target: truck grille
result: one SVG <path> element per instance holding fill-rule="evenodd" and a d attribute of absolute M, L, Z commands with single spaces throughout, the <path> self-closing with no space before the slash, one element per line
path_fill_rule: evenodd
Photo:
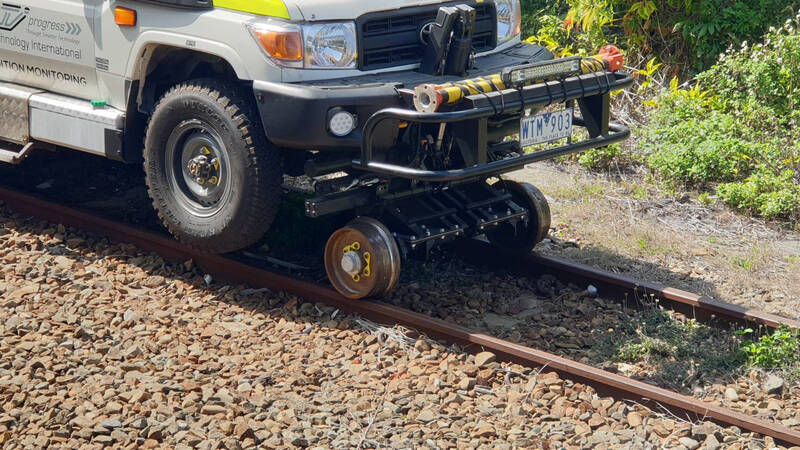
<path fill-rule="evenodd" d="M 423 46 L 420 40 L 420 30 L 425 24 L 434 20 L 439 8 L 451 4 L 439 4 L 430 6 L 409 8 L 393 11 L 367 14 L 358 20 L 360 50 L 359 65 L 360 70 L 371 70 L 420 63 L 423 55 Z M 473 43 L 474 50 L 479 53 L 491 50 L 496 47 L 496 11 L 493 3 L 479 5 L 473 1 L 460 2 L 475 7 L 477 19 Z"/>

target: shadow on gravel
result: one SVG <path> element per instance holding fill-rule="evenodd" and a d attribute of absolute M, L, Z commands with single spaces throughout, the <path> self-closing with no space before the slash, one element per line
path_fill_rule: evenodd
<path fill-rule="evenodd" d="M 461 324 L 469 328 L 553 353 L 685 393 L 706 389 L 717 383 L 726 384 L 741 374 L 746 362 L 739 350 L 742 338 L 731 328 L 705 325 L 683 315 L 662 309 L 654 299 L 631 299 L 630 304 L 638 307 L 626 307 L 615 301 L 593 295 L 583 286 L 569 285 L 549 275 L 533 278 L 521 277 L 511 271 L 492 270 L 467 263 L 443 252 L 430 262 L 406 268 L 399 289 L 386 301 L 423 313 Z"/>
<path fill-rule="evenodd" d="M 549 243 L 540 244 L 537 250 L 543 254 L 555 256 L 627 276 L 648 281 L 718 299 L 724 300 L 714 284 L 697 276 L 698 274 L 691 272 L 677 272 L 666 266 L 631 257 L 594 245 L 585 245 L 580 248 L 571 243 L 554 240 Z"/>
<path fill-rule="evenodd" d="M 53 151 L 37 150 L 19 166 L 0 165 L 0 174 L 4 185 L 77 208 L 101 212 L 105 215 L 132 223 L 144 228 L 152 229 L 159 226 L 157 217 L 152 211 L 152 204 L 148 196 L 141 165 L 128 165 L 77 151 L 59 150 Z"/>
<path fill-rule="evenodd" d="M 740 341 L 733 331 L 701 325 L 688 318 L 662 311 L 652 299 L 635 299 L 642 309 L 631 309 L 590 295 L 584 286 L 570 286 L 549 276 L 529 279 L 515 275 L 513 270 L 500 270 L 490 267 L 498 262 L 488 259 L 477 265 L 468 264 L 446 248 L 434 252 L 427 262 L 416 258 L 405 265 L 400 288 L 385 300 L 419 312 L 459 323 L 474 329 L 602 367 L 687 393 L 698 387 L 727 382 L 739 372 L 743 362 L 738 351 Z M 0 169 L 5 184 L 78 208 L 92 210 L 145 228 L 162 230 L 147 196 L 143 172 L 139 165 L 126 165 L 75 152 L 40 152 L 34 154 L 21 167 Z M 327 222 L 305 219 L 301 197 L 293 195 L 282 208 L 271 233 L 265 240 L 267 253 L 262 245 L 249 256 L 270 267 L 263 254 L 308 266 L 305 275 L 319 282 L 324 278 L 321 262 L 322 249 L 328 236 L 340 223 L 340 217 Z M 653 274 L 648 279 L 714 296 L 715 286 L 654 264 L 632 259 L 596 248 L 574 249 L 581 262 L 602 261 L 602 266 L 622 273 Z M 190 277 L 197 287 L 206 288 L 202 276 L 184 273 L 179 265 L 154 266 L 149 258 L 129 258 L 128 262 L 136 264 L 149 273 L 168 277 Z M 265 305 L 262 299 L 222 295 L 223 300 L 267 314 L 279 303 Z M 51 253 L 77 258 L 81 257 L 62 245 L 48 248 Z M 541 249 L 546 253 L 562 249 L 570 245 L 550 241 Z M 321 317 L 320 324 L 329 324 L 333 319 Z"/>
<path fill-rule="evenodd" d="M 41 150 L 34 153 L 20 166 L 0 165 L 0 174 L 4 185 L 41 197 L 76 208 L 100 214 L 105 217 L 126 222 L 148 230 L 165 233 L 149 198 L 143 170 L 140 164 L 125 164 L 80 152 L 64 150 L 52 151 Z M 312 271 L 325 273 L 319 261 L 328 236 L 347 219 L 336 216 L 330 219 L 310 220 L 305 217 L 305 198 L 299 194 L 291 192 L 286 194 L 270 231 L 261 242 L 246 251 L 258 261 L 260 256 L 268 252 L 271 257 L 294 266 L 308 267 Z"/>

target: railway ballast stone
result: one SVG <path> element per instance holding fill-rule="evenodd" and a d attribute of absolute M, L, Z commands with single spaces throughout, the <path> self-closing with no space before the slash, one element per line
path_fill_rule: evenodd
<path fill-rule="evenodd" d="M 628 413 L 626 418 L 629 425 L 633 427 L 637 427 L 641 425 L 643 421 L 643 419 L 640 413 L 633 411 L 635 412 L 632 412 Z"/>
<path fill-rule="evenodd" d="M 682 437 L 679 439 L 679 443 L 689 450 L 693 450 L 697 449 L 700 445 L 701 444 L 697 441 L 691 438 L 687 437 Z"/>
<path fill-rule="evenodd" d="M 715 450 L 720 449 L 721 445 L 719 441 L 716 437 L 716 436 L 712 434 L 707 437 L 703 443 L 704 449 L 707 450 Z"/>
<path fill-rule="evenodd" d="M 726 400 L 730 402 L 734 402 L 739 400 L 739 395 L 734 388 L 729 387 L 725 390 L 724 395 Z"/>
<path fill-rule="evenodd" d="M 642 407 L 600 395 L 593 388 L 558 376 L 555 372 L 498 362 L 492 353 L 473 356 L 434 340 L 419 344 L 398 330 L 365 325 L 362 318 L 335 313 L 335 308 L 308 302 L 284 293 L 249 292 L 242 286 L 206 285 L 202 275 L 191 266 L 171 264 L 152 254 L 141 253 L 133 247 L 10 216 L 0 208 L 0 223 L 12 232 L 0 237 L 0 296 L 33 284 L 39 287 L 11 302 L 0 302 L 0 443 L 3 449 L 59 447 L 64 448 L 282 448 L 302 446 L 329 448 L 384 447 L 407 448 L 587 448 L 593 435 L 603 435 L 630 448 L 674 447 L 684 431 L 676 421 Z M 52 262 L 57 253 L 75 262 L 67 269 Z M 737 443 L 742 431 L 717 435 Z M 147 288 L 143 280 L 163 277 L 159 285 Z M 632 411 L 642 418 L 639 427 L 629 422 Z M 656 422 L 666 435 L 651 433 Z"/>
<path fill-rule="evenodd" d="M 495 361 L 496 359 L 496 354 L 489 352 L 482 352 L 475 355 L 475 365 L 480 368 L 482 368 Z"/>
<path fill-rule="evenodd" d="M 779 395 L 783 392 L 785 385 L 784 379 L 773 374 L 770 374 L 765 381 L 762 386 L 763 390 L 768 394 L 773 395 Z"/>

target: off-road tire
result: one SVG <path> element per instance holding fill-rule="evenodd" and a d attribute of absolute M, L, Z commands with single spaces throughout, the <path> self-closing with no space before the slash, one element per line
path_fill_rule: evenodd
<path fill-rule="evenodd" d="M 252 101 L 244 90 L 233 84 L 215 80 L 202 79 L 184 82 L 171 88 L 160 98 L 149 121 L 145 135 L 144 166 L 149 194 L 164 226 L 181 242 L 194 248 L 211 253 L 225 253 L 239 250 L 252 245 L 262 238 L 274 220 L 280 202 L 282 175 L 279 153 L 267 140 Z M 177 127 L 186 122 L 198 120 L 212 129 L 219 138 L 229 159 L 231 191 L 229 199 L 221 204 L 219 212 L 210 217 L 201 217 L 182 205 L 178 195 L 169 185 L 165 152 L 169 138 Z"/>

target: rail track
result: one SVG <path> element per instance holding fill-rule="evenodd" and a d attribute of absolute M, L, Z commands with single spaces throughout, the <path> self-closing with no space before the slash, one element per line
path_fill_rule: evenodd
<path fill-rule="evenodd" d="M 492 259 L 494 266 L 526 277 L 536 277 L 546 274 L 551 274 L 563 281 L 572 282 L 577 285 L 594 285 L 603 296 L 624 302 L 626 306 L 634 308 L 641 306 L 640 298 L 656 298 L 662 306 L 704 322 L 722 321 L 746 326 L 759 325 L 772 330 L 783 325 L 793 328 L 800 328 L 800 321 L 783 317 L 763 311 L 747 308 L 671 287 L 639 280 L 584 265 L 556 257 L 534 254 L 523 256 L 505 256 L 498 264 L 495 250 L 479 241 L 470 241 L 461 250 L 461 255 L 467 260 L 478 265 Z"/>
<path fill-rule="evenodd" d="M 380 302 L 347 300 L 332 289 L 248 265 L 226 256 L 210 255 L 187 248 L 167 236 L 143 230 L 57 204 L 14 190 L 0 188 L 0 199 L 14 211 L 41 219 L 104 235 L 111 239 L 135 245 L 141 249 L 154 252 L 169 260 L 182 261 L 193 259 L 197 266 L 216 277 L 231 282 L 247 284 L 253 287 L 287 291 L 304 298 L 329 304 L 350 313 L 358 314 L 380 323 L 406 326 L 426 335 L 462 345 L 469 351 L 492 351 L 499 359 L 536 367 L 545 366 L 566 378 L 593 386 L 598 391 L 618 398 L 660 405 L 680 417 L 710 420 L 724 426 L 733 426 L 774 438 L 776 442 L 800 446 L 800 431 L 750 416 L 719 406 L 548 353 L 500 339 L 434 318 Z M 597 286 L 605 297 L 613 297 L 633 304 L 641 295 L 660 298 L 661 304 L 701 320 L 722 320 L 730 322 L 755 324 L 773 328 L 783 325 L 800 328 L 800 322 L 759 311 L 751 310 L 667 287 L 638 281 L 556 258 L 533 255 L 506 259 L 503 264 L 510 270 L 529 276 L 551 273 L 562 279 Z M 479 260 L 491 250 L 481 242 L 472 242 L 462 250 L 466 259 Z"/>

